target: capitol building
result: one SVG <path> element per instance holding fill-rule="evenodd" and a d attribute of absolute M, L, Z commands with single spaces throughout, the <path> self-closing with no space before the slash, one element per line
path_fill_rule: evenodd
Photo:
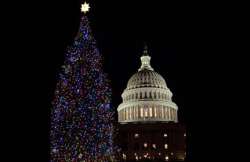
<path fill-rule="evenodd" d="M 118 120 L 120 123 L 137 122 L 153 122 L 158 121 L 167 122 L 171 121 L 176 122 L 178 121 L 177 116 L 177 112 L 178 108 L 176 104 L 172 100 L 172 94 L 167 85 L 164 79 L 161 75 L 154 71 L 150 64 L 150 60 L 151 58 L 148 54 L 147 48 L 145 48 L 143 54 L 141 58 L 141 66 L 138 70 L 138 72 L 133 75 L 129 80 L 127 86 L 122 95 L 123 102 L 119 105 L 118 109 Z"/>
<path fill-rule="evenodd" d="M 141 65 L 138 70 L 128 81 L 127 86 L 121 95 L 122 99 L 122 103 L 117 107 L 118 115 L 118 136 L 117 141 L 118 145 L 121 149 L 120 155 L 120 161 L 128 162 L 141 161 L 167 161 L 171 162 L 180 161 L 184 162 L 186 155 L 186 129 L 184 124 L 178 122 L 178 107 L 172 100 L 172 93 L 168 87 L 164 78 L 154 70 L 150 63 L 151 58 L 149 54 L 146 46 L 141 57 Z"/>

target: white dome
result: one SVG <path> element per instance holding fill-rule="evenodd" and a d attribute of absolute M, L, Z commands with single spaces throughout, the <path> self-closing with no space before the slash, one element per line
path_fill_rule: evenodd
<path fill-rule="evenodd" d="M 132 89 L 136 88 L 149 87 L 162 88 L 166 89 L 167 87 L 166 83 L 162 76 L 154 71 L 145 69 L 142 70 L 134 74 L 129 80 L 127 85 L 127 89 Z"/>
<path fill-rule="evenodd" d="M 177 122 L 177 109 L 178 109 L 176 104 L 172 102 L 172 93 L 168 88 L 164 79 L 161 75 L 154 71 L 150 64 L 151 57 L 147 55 L 147 49 L 145 49 L 144 54 L 141 58 L 142 64 L 137 73 L 134 74 L 129 80 L 127 86 L 122 95 L 123 102 L 118 106 L 118 119 L 120 123 L 135 122 L 154 122 L 158 121 L 167 122 L 172 121 Z"/>

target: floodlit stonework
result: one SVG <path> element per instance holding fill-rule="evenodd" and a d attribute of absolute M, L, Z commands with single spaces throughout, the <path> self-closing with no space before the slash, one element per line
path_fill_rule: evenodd
<path fill-rule="evenodd" d="M 119 105 L 117 110 L 118 112 L 118 122 L 122 124 L 123 123 L 136 122 L 170 122 L 170 121 L 174 122 L 178 122 L 177 115 L 178 108 L 176 104 L 172 100 L 172 94 L 167 85 L 164 79 L 161 75 L 154 71 L 150 64 L 150 60 L 151 58 L 148 54 L 147 48 L 145 48 L 143 55 L 141 58 L 141 66 L 137 72 L 130 78 L 128 82 L 127 87 L 122 94 L 122 98 L 123 102 Z"/>

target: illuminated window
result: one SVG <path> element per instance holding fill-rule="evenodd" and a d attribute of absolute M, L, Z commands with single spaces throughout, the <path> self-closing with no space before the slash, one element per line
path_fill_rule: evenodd
<path fill-rule="evenodd" d="M 144 143 L 144 147 L 146 148 L 147 147 L 147 143 Z"/>
<path fill-rule="evenodd" d="M 152 146 L 155 150 L 156 148 L 156 144 L 152 144 Z"/>
<path fill-rule="evenodd" d="M 184 133 L 184 137 L 186 137 L 186 133 Z"/>
<path fill-rule="evenodd" d="M 148 117 L 148 109 L 145 109 L 145 117 Z"/>
<path fill-rule="evenodd" d="M 165 156 L 165 160 L 168 161 L 169 159 L 169 157 L 167 156 Z"/>
<path fill-rule="evenodd" d="M 135 136 L 133 137 L 138 138 L 139 136 L 139 134 L 137 133 L 133 135 Z"/>
<path fill-rule="evenodd" d="M 157 117 L 157 109 L 155 108 L 154 107 L 155 117 Z"/>
<path fill-rule="evenodd" d="M 164 133 L 164 137 L 167 137 L 167 133 Z"/>
<path fill-rule="evenodd" d="M 143 117 L 143 108 L 141 106 L 140 111 L 140 116 Z"/>
<path fill-rule="evenodd" d="M 150 107 L 149 110 L 149 116 L 152 117 L 153 116 L 152 113 L 153 115 L 152 111 L 152 107 Z"/>
<path fill-rule="evenodd" d="M 173 152 L 171 152 L 171 155 L 173 155 Z"/>
<path fill-rule="evenodd" d="M 131 120 L 132 118 L 132 108 L 129 108 L 129 116 Z"/>
<path fill-rule="evenodd" d="M 165 144 L 164 147 L 166 150 L 168 148 L 168 144 Z"/>

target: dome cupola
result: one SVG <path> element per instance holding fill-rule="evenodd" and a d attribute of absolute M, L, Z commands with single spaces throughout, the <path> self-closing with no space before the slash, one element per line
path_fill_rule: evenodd
<path fill-rule="evenodd" d="M 141 66 L 138 70 L 138 72 L 133 75 L 129 80 L 126 88 L 122 94 L 123 101 L 118 107 L 118 120 L 120 123 L 137 122 L 167 122 L 172 121 L 177 122 L 177 106 L 172 100 L 172 93 L 168 88 L 166 83 L 164 79 L 161 75 L 154 71 L 150 64 L 151 58 L 148 53 L 147 47 L 145 46 L 143 53 L 141 57 Z"/>

